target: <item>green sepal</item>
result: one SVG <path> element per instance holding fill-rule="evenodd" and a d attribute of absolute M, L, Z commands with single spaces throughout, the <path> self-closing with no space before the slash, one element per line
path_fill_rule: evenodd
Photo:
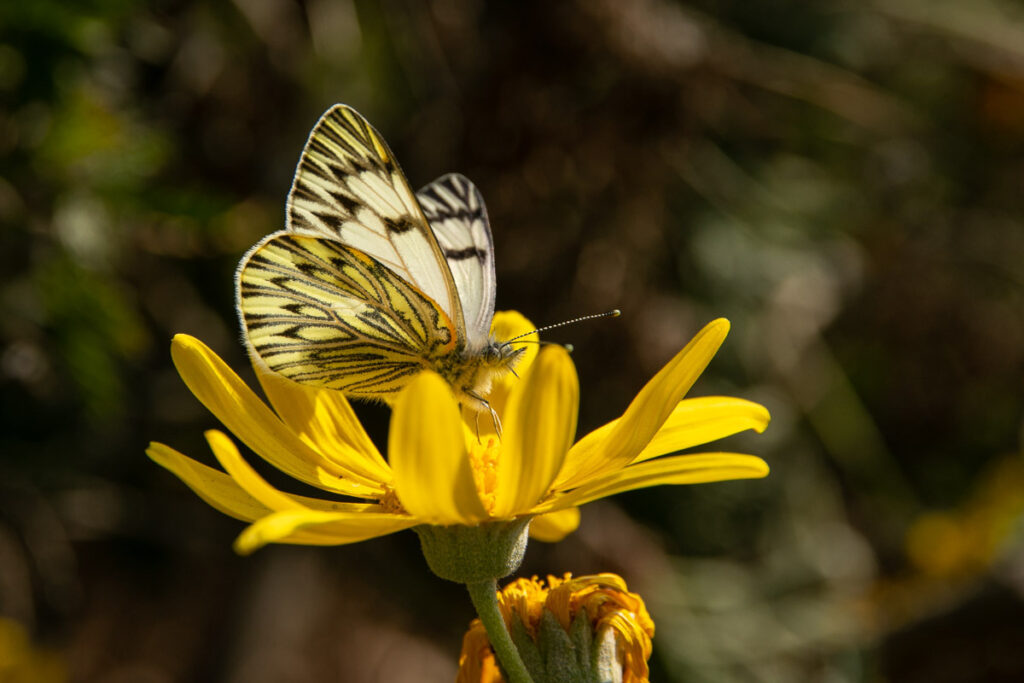
<path fill-rule="evenodd" d="M 538 645 L 531 636 L 520 618 L 516 615 L 510 627 L 511 638 L 532 678 L 536 681 L 542 681 L 546 680 L 544 676 L 545 672 L 544 661 Z"/>
<path fill-rule="evenodd" d="M 588 615 L 582 611 L 575 616 L 567 633 L 554 614 L 544 608 L 535 642 L 520 620 L 515 618 L 511 627 L 512 639 L 534 681 L 548 683 L 622 683 L 623 669 L 618 653 L 617 643 L 612 629 L 605 629 L 595 638 Z"/>
<path fill-rule="evenodd" d="M 618 648 L 612 628 L 605 628 L 597 635 L 596 644 L 593 654 L 593 665 L 594 680 L 603 683 L 621 683 L 623 676 L 623 665 L 618 656 Z"/>
<path fill-rule="evenodd" d="M 579 666 L 576 649 L 569 635 L 562 627 L 558 620 L 548 609 L 544 609 L 539 626 L 538 642 L 545 664 L 545 675 L 542 680 L 552 683 L 590 683 L 588 666 Z"/>
<path fill-rule="evenodd" d="M 472 584 L 504 577 L 514 572 L 522 563 L 528 540 L 529 516 L 509 521 L 484 523 L 474 526 L 453 525 L 447 526 L 421 525 L 413 528 L 420 537 L 422 551 L 430 569 L 441 578 L 464 584 Z"/>
<path fill-rule="evenodd" d="M 587 669 L 594 667 L 593 640 L 593 633 L 591 624 L 585 611 L 579 611 L 570 626 L 569 636 L 575 648 L 577 662 L 580 668 Z"/>

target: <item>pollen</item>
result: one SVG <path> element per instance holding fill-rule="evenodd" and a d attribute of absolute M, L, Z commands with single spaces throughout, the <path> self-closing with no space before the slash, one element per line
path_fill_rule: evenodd
<path fill-rule="evenodd" d="M 384 484 L 384 495 L 380 497 L 379 502 L 383 512 L 398 514 L 408 514 L 402 505 L 395 491 L 390 487 Z"/>
<path fill-rule="evenodd" d="M 469 444 L 469 457 L 475 483 L 480 499 L 488 513 L 493 512 L 498 478 L 497 470 L 500 453 L 500 441 L 495 435 L 485 436 L 482 440 L 472 440 Z"/>

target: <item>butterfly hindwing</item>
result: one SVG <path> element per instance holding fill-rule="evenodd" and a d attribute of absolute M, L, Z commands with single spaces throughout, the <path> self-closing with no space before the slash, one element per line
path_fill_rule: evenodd
<path fill-rule="evenodd" d="M 455 323 L 460 332 L 465 327 L 458 292 L 447 262 L 401 170 L 383 139 L 363 117 L 348 106 L 339 104 L 328 110 L 316 124 L 307 141 L 298 164 L 287 206 L 287 231 L 297 233 L 312 234 L 337 240 L 372 257 L 435 301 Z"/>
<path fill-rule="evenodd" d="M 470 348 L 483 348 L 488 342 L 494 309 L 496 285 L 492 237 L 483 197 L 473 183 L 460 174 L 452 173 L 441 177 L 420 190 L 416 197 L 436 237 L 446 260 L 458 293 Z"/>
<path fill-rule="evenodd" d="M 295 381 L 341 390 L 350 395 L 378 397 L 393 393 L 433 360 L 450 353 L 456 344 L 456 331 L 449 317 L 433 301 L 373 257 L 333 239 L 279 232 L 264 239 L 245 255 L 237 275 L 239 307 L 251 350 L 269 369 Z"/>

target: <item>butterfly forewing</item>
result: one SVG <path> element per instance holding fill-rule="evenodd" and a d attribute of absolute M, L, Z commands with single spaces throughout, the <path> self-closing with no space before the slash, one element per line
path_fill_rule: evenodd
<path fill-rule="evenodd" d="M 263 239 L 243 260 L 238 273 L 239 306 L 252 352 L 271 370 L 299 382 L 339 389 L 351 395 L 383 397 L 400 389 L 412 375 L 453 350 L 457 333 L 451 320 L 438 305 L 385 266 L 361 251 L 331 239 L 280 232 Z"/>
<path fill-rule="evenodd" d="M 481 349 L 489 340 L 491 321 L 493 317 L 496 286 L 492 236 L 482 195 L 470 181 L 462 175 L 452 173 L 439 178 L 419 191 L 416 197 L 438 241 L 455 283 L 464 317 L 470 349 Z"/>
<path fill-rule="evenodd" d="M 383 139 L 361 115 L 345 105 L 335 105 L 323 115 L 310 134 L 297 168 L 287 207 L 287 231 L 318 235 L 340 241 L 365 253 L 388 267 L 395 274 L 416 287 L 440 306 L 460 330 L 465 326 L 456 286 L 446 260 L 401 170 Z"/>

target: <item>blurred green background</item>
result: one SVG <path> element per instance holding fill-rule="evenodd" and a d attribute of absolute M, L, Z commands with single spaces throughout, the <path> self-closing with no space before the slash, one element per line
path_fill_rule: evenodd
<path fill-rule="evenodd" d="M 299 152 L 318 114 L 336 101 L 353 105 L 385 135 L 415 188 L 450 170 L 466 173 L 486 196 L 495 235 L 500 308 L 516 308 L 541 324 L 616 307 L 624 317 L 562 329 L 548 338 L 573 344 L 582 384 L 581 434 L 618 415 L 641 385 L 709 319 L 726 315 L 734 330 L 694 393 L 726 393 L 762 401 L 774 415 L 766 435 L 734 437 L 719 447 L 762 455 L 773 467 L 767 480 L 645 490 L 587 506 L 580 531 L 558 545 L 531 544 L 522 574 L 617 571 L 644 596 L 657 624 L 652 669 L 656 681 L 1024 681 L 1024 466 L 1020 442 L 1024 379 L 1024 6 L 1006 1 L 574 0 L 560 3 L 384 0 L 86 1 L 32 0 L 0 4 L 0 615 L 25 629 L 32 644 L 0 641 L 0 656 L 46 659 L 19 680 L 138 681 L 450 681 L 471 608 L 463 589 L 429 575 L 411 532 L 341 548 L 271 547 L 241 559 L 229 547 L 242 525 L 215 512 L 142 453 L 156 439 L 211 463 L 201 432 L 217 425 L 180 382 L 170 362 L 169 339 L 179 331 L 199 336 L 240 372 L 248 372 L 233 308 L 233 268 L 249 245 L 283 225 L 284 201 Z M 386 411 L 362 410 L 377 437 L 383 439 Z"/>

